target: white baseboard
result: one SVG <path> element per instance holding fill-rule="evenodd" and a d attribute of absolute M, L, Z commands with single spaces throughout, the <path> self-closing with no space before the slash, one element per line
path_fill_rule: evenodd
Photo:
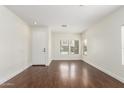
<path fill-rule="evenodd" d="M 80 58 L 70 58 L 68 59 L 64 58 L 66 59 L 62 58 L 57 58 L 59 59 L 56 58 L 52 60 L 83 60 Z"/>
<path fill-rule="evenodd" d="M 45 65 L 49 66 L 52 61 L 52 59 L 49 59 L 47 64 Z"/>
<path fill-rule="evenodd" d="M 0 85 L 9 80 L 15 76 L 22 72 L 26 69 L 30 67 L 32 65 L 29 65 L 17 71 L 6 77 L 3 77 L 5 78 L 0 80 Z"/>
<path fill-rule="evenodd" d="M 107 74 L 121 82 L 124 83 L 124 78 L 119 76 L 114 73 L 110 72 L 110 71 L 103 68 L 97 65 L 87 61 L 83 60 L 81 60 L 89 64 L 98 69 Z"/>

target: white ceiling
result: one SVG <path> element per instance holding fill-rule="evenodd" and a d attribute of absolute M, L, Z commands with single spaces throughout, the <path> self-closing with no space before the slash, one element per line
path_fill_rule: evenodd
<path fill-rule="evenodd" d="M 16 5 L 14 6 L 5 6 L 8 8 L 18 16 L 21 18 L 30 25 L 33 26 L 45 26 L 52 27 L 50 28 L 54 31 L 74 32 L 80 32 L 86 29 L 90 26 L 97 22 L 121 6 L 107 5 L 97 5 L 89 6 L 69 5 L 25 5 L 25 6 L 20 5 Z M 65 28 L 61 27 L 61 25 L 67 25 L 67 27 Z M 34 24 L 34 21 L 38 22 L 36 23 L 38 24 Z"/>

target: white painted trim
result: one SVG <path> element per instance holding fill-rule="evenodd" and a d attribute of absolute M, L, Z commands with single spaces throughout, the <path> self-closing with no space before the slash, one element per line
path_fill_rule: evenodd
<path fill-rule="evenodd" d="M 52 60 L 82 60 L 82 58 L 55 58 Z"/>
<path fill-rule="evenodd" d="M 45 65 L 49 66 L 52 61 L 52 59 L 49 59 L 47 64 Z"/>
<path fill-rule="evenodd" d="M 13 73 L 7 77 L 4 77 L 4 79 L 0 80 L 0 85 L 9 80 L 15 76 L 22 72 L 31 66 L 30 64 L 29 66 L 27 66 L 21 69 L 20 70 Z"/>
<path fill-rule="evenodd" d="M 124 78 L 122 77 L 120 77 L 114 73 L 111 72 L 107 70 L 102 68 L 103 67 L 97 66 L 97 65 L 87 61 L 83 60 L 81 60 L 91 65 L 96 68 L 109 75 L 123 83 L 124 83 Z"/>
<path fill-rule="evenodd" d="M 121 43 L 122 55 L 122 65 L 124 65 L 124 25 L 122 25 L 121 28 Z"/>

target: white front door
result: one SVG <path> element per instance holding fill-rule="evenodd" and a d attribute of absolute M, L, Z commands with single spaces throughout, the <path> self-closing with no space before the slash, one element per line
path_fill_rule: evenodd
<path fill-rule="evenodd" d="M 47 63 L 47 57 L 48 53 L 47 48 L 47 32 L 43 31 L 38 31 L 40 30 L 36 31 L 33 31 L 32 34 L 32 61 L 33 65 L 46 65 Z"/>

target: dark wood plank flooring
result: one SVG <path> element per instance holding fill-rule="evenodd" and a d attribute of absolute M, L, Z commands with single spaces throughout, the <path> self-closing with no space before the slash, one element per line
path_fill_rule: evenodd
<path fill-rule="evenodd" d="M 80 61 L 53 61 L 50 65 L 49 67 L 39 66 L 32 66 L 27 69 L 21 73 L 10 80 L 1 85 L 0 87 L 9 88 L 44 88 L 88 88 L 86 87 L 91 88 L 120 88 L 124 87 L 124 84 L 123 84 L 117 80 L 106 74 L 88 64 L 84 62 Z"/>

